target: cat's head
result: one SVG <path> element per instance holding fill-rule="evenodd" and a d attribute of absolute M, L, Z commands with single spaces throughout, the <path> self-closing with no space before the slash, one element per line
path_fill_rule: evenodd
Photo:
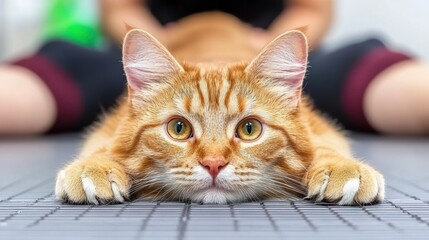
<path fill-rule="evenodd" d="M 304 35 L 298 31 L 291 31 L 276 38 L 249 64 L 198 66 L 186 64 L 179 64 L 165 48 L 149 34 L 139 30 L 133 30 L 128 33 L 124 43 L 123 60 L 129 88 L 128 116 L 119 129 L 117 142 L 120 146 L 117 151 L 126 157 L 125 164 L 134 181 L 132 192 L 137 192 L 144 197 L 156 200 L 188 200 L 207 203 L 222 203 L 265 199 L 270 197 L 283 198 L 302 193 L 299 184 L 312 153 L 308 137 L 308 133 L 302 111 L 301 90 L 307 62 L 307 44 Z"/>

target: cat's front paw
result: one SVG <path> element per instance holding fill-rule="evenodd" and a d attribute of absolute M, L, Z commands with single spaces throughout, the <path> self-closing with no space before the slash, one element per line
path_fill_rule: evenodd
<path fill-rule="evenodd" d="M 87 161 L 76 161 L 69 165 L 58 173 L 55 190 L 56 199 L 68 201 L 74 203 L 83 203 L 98 204 L 120 202 L 124 202 L 128 197 L 130 186 L 130 181 L 122 166 L 116 162 L 110 161 Z"/>
<path fill-rule="evenodd" d="M 383 176 L 371 167 L 357 161 L 345 159 L 338 159 L 336 160 L 323 160 L 319 161 L 312 166 L 310 168 L 307 175 L 308 198 L 314 199 L 317 201 L 324 201 L 336 203 L 340 205 L 368 204 L 377 202 L 381 202 L 384 198 L 384 180 Z"/>

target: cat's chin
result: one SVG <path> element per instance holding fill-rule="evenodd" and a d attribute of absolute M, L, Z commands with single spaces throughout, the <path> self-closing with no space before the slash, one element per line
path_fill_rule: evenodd
<path fill-rule="evenodd" d="M 199 202 L 205 204 L 226 204 L 228 203 L 242 201 L 242 196 L 236 195 L 238 194 L 221 188 L 215 187 L 211 187 L 206 189 L 198 191 L 199 192 L 192 194 L 194 195 L 190 197 L 191 201 L 195 202 Z"/>

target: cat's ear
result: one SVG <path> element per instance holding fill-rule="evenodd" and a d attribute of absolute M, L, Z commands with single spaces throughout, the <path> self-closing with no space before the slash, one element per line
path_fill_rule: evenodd
<path fill-rule="evenodd" d="M 307 65 L 308 47 L 306 38 L 302 31 L 294 30 L 285 33 L 281 35 L 268 44 L 254 60 L 250 63 L 246 69 L 247 74 L 253 78 L 259 81 L 265 86 L 271 89 L 285 97 L 292 106 L 297 106 L 300 100 L 303 80 L 304 79 Z"/>
<path fill-rule="evenodd" d="M 130 95 L 140 95 L 138 96 L 150 95 L 151 91 L 157 89 L 157 87 L 169 81 L 169 79 L 181 72 L 184 71 L 182 67 L 167 50 L 166 48 L 147 32 L 137 29 L 133 29 L 126 34 L 123 45 L 123 63 L 129 87 Z"/>

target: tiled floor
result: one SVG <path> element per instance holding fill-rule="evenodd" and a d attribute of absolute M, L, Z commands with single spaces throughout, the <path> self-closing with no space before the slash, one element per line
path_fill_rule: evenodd
<path fill-rule="evenodd" d="M 429 143 L 429 139 L 389 139 L 381 137 L 354 135 L 354 147 L 358 154 L 384 173 L 387 181 L 387 200 L 379 205 L 355 207 L 348 207 L 325 204 L 317 205 L 301 201 L 293 202 L 276 202 L 248 203 L 232 205 L 205 205 L 181 203 L 136 201 L 131 203 L 105 206 L 65 205 L 54 200 L 52 194 L 56 170 L 72 157 L 80 141 L 76 134 L 38 139 L 14 140 L 0 140 L 0 239 L 138 239 L 286 239 L 304 239 L 308 238 L 331 239 L 429 239 Z"/>

